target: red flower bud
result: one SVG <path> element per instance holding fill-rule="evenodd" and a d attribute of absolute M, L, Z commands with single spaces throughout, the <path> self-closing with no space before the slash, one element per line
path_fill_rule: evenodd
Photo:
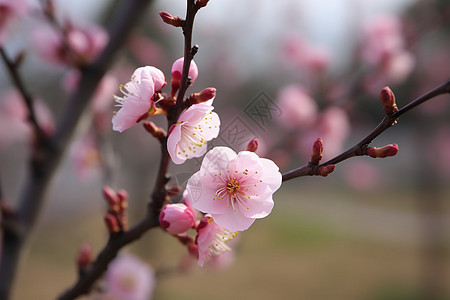
<path fill-rule="evenodd" d="M 160 12 L 160 16 L 165 23 L 176 27 L 180 27 L 184 26 L 185 21 L 182 19 L 178 17 L 173 17 L 170 13 L 164 12 Z"/>
<path fill-rule="evenodd" d="M 325 177 L 326 177 L 334 171 L 335 167 L 335 165 L 326 165 L 328 166 L 323 166 L 319 167 L 318 174 L 319 175 Z"/>
<path fill-rule="evenodd" d="M 166 137 L 166 132 L 161 128 L 157 126 L 157 125 L 150 121 L 147 121 L 143 123 L 144 128 L 153 136 L 159 140 L 161 140 L 160 141 Z"/>
<path fill-rule="evenodd" d="M 198 8 L 200 8 L 204 7 L 208 4 L 209 0 L 198 0 L 194 3 L 196 4 Z"/>
<path fill-rule="evenodd" d="M 116 193 L 111 187 L 107 186 L 106 185 L 103 189 L 103 195 L 104 197 L 107 201 L 110 207 L 115 205 L 119 203 L 119 199 Z"/>
<path fill-rule="evenodd" d="M 375 158 L 384 158 L 392 156 L 395 156 L 398 152 L 398 145 L 396 144 L 392 144 L 382 147 L 378 148 L 374 147 L 370 147 L 367 149 L 367 153 L 370 157 Z"/>
<path fill-rule="evenodd" d="M 391 115 L 394 113 L 398 111 L 398 109 L 395 100 L 395 96 L 391 89 L 390 88 L 386 86 L 381 91 L 380 95 L 380 99 L 383 105 L 385 112 L 387 115 Z"/>
<path fill-rule="evenodd" d="M 256 151 L 258 147 L 258 140 L 255 138 L 253 139 L 249 142 L 246 150 L 252 152 L 256 152 Z"/>
<path fill-rule="evenodd" d="M 79 250 L 77 257 L 77 264 L 79 269 L 84 269 L 88 267 L 92 262 L 92 248 L 89 244 L 85 243 L 87 244 L 83 244 Z"/>
<path fill-rule="evenodd" d="M 103 218 L 108 229 L 111 234 L 120 232 L 121 231 L 118 223 L 116 217 L 109 213 Z"/>
<path fill-rule="evenodd" d="M 319 164 L 319 163 L 323 156 L 323 142 L 321 138 L 319 138 L 314 142 L 311 158 L 311 163 L 315 164 L 315 165 Z"/>
<path fill-rule="evenodd" d="M 211 87 L 205 89 L 199 93 L 197 93 L 191 94 L 188 100 L 189 105 L 192 105 L 208 101 L 209 100 L 214 99 L 216 95 L 216 89 Z"/>

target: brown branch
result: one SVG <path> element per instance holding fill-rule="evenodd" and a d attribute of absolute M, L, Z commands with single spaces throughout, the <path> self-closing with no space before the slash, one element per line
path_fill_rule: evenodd
<path fill-rule="evenodd" d="M 116 53 L 123 45 L 126 38 L 138 19 L 145 11 L 151 0 L 129 0 L 123 2 L 116 12 L 116 16 L 109 29 L 110 41 L 98 59 L 88 66 L 81 68 L 82 75 L 80 85 L 76 92 L 72 95 L 59 120 L 56 133 L 50 141 L 53 146 L 42 153 L 41 159 L 37 161 L 25 184 L 15 220 L 19 230 L 4 230 L 0 266 L 0 299 L 9 299 L 12 287 L 21 256 L 28 237 L 33 228 L 42 206 L 45 194 L 54 173 L 64 153 L 68 146 L 76 126 L 103 75 L 110 66 Z"/>
<path fill-rule="evenodd" d="M 28 120 L 31 124 L 36 134 L 39 144 L 44 145 L 48 143 L 48 138 L 40 126 L 37 119 L 33 103 L 33 98 L 26 88 L 24 83 L 18 71 L 18 64 L 9 58 L 3 47 L 0 47 L 0 54 L 6 66 L 12 82 L 16 87 L 21 95 L 24 102 L 28 110 Z"/>
<path fill-rule="evenodd" d="M 97 279 L 99 279 L 107 269 L 108 265 L 117 255 L 120 249 L 126 245 L 140 238 L 146 232 L 152 228 L 159 226 L 159 214 L 162 207 L 169 199 L 168 193 L 166 185 L 170 178 L 166 175 L 170 161 L 170 157 L 167 150 L 167 137 L 160 138 L 161 144 L 161 156 L 155 184 L 151 196 L 151 200 L 148 204 L 147 213 L 140 222 L 128 231 L 111 235 L 109 240 L 97 257 L 93 265 L 80 276 L 72 287 L 59 296 L 58 300 L 62 300 L 73 299 L 81 295 L 89 293 Z M 168 128 L 177 121 L 182 111 L 182 104 L 185 93 L 188 87 L 188 76 L 190 63 L 195 53 L 191 45 L 193 26 L 195 15 L 199 8 L 195 4 L 195 0 L 187 0 L 187 11 L 186 20 L 183 30 L 185 36 L 184 63 L 182 74 L 182 83 L 178 95 L 177 105 L 174 109 L 169 111 L 167 116 L 168 120 Z"/>
<path fill-rule="evenodd" d="M 296 169 L 287 172 L 283 174 L 282 179 L 284 182 L 298 177 L 319 175 L 318 172 L 319 167 L 330 165 L 334 165 L 352 157 L 367 155 L 367 146 L 377 137 L 389 128 L 396 124 L 396 120 L 402 115 L 414 108 L 439 95 L 450 93 L 450 80 L 447 81 L 414 100 L 409 103 L 401 109 L 391 115 L 386 115 L 376 128 L 358 143 L 335 157 L 326 162 L 319 165 L 315 165 L 310 163 Z"/>

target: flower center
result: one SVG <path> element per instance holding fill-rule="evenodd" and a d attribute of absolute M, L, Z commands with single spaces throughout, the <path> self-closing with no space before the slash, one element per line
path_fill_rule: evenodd
<path fill-rule="evenodd" d="M 228 183 L 227 186 L 228 192 L 234 196 L 235 192 L 240 190 L 239 182 L 235 179 L 231 179 Z"/>

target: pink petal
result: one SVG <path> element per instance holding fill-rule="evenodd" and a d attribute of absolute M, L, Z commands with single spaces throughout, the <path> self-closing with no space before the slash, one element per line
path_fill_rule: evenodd
<path fill-rule="evenodd" d="M 209 141 L 218 136 L 220 128 L 220 120 L 218 115 L 214 112 L 211 112 L 206 114 L 204 118 L 199 124 L 201 127 L 203 131 L 202 133 L 202 137 L 207 141 Z"/>
<path fill-rule="evenodd" d="M 150 103 L 146 102 L 134 97 L 129 97 L 123 104 L 120 110 L 113 116 L 112 120 L 113 126 L 113 130 L 121 132 L 135 125 L 137 120 L 144 114 L 148 111 L 150 107 Z"/>
<path fill-rule="evenodd" d="M 148 70 L 152 76 L 154 82 L 154 86 L 155 92 L 160 91 L 166 84 L 164 73 L 160 70 L 155 67 L 151 66 L 148 67 Z"/>
<path fill-rule="evenodd" d="M 201 121 L 205 116 L 206 113 L 214 109 L 215 108 L 211 106 L 204 103 L 199 103 L 201 104 L 195 104 L 190 107 L 179 116 L 178 122 L 182 122 L 197 123 Z"/>
<path fill-rule="evenodd" d="M 214 176 L 214 174 L 222 171 L 228 169 L 228 162 L 236 157 L 237 155 L 233 150 L 227 147 L 215 147 L 206 154 L 203 160 L 200 172 L 201 175 L 209 175 Z"/>
<path fill-rule="evenodd" d="M 273 208 L 274 204 L 272 197 L 272 194 L 269 190 L 268 192 L 254 199 L 247 199 L 246 203 L 248 208 L 241 206 L 240 213 L 241 211 L 242 215 L 248 218 L 263 218 L 270 214 Z"/>
<path fill-rule="evenodd" d="M 215 188 L 217 184 L 216 178 L 208 174 L 201 177 L 197 171 L 188 181 L 186 189 L 188 194 L 188 197 L 192 202 L 193 207 L 198 210 L 204 212 L 220 214 L 224 213 L 228 210 L 227 203 L 226 199 L 218 200 L 216 194 L 217 188 Z M 213 188 L 209 187 L 212 186 Z"/>
<path fill-rule="evenodd" d="M 255 219 L 245 217 L 239 212 L 235 212 L 231 210 L 224 214 L 212 214 L 212 216 L 214 220 L 217 224 L 230 231 L 233 232 L 239 231 L 243 231 L 247 229 L 254 223 Z"/>
<path fill-rule="evenodd" d="M 180 164 L 184 163 L 186 159 L 182 156 L 177 154 L 178 150 L 177 147 L 179 142 L 181 138 L 181 125 L 175 125 L 169 135 L 167 141 L 167 149 L 170 156 L 172 160 L 175 164 Z"/>
<path fill-rule="evenodd" d="M 279 189 L 282 183 L 282 176 L 277 165 L 272 161 L 268 159 L 262 158 L 261 157 L 261 161 L 263 168 L 263 175 L 261 179 L 261 180 L 271 188 L 272 192 L 272 193 Z"/>

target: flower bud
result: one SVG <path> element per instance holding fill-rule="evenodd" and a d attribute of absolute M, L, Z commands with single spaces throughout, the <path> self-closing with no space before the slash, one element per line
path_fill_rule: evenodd
<path fill-rule="evenodd" d="M 197 93 L 191 94 L 189 98 L 188 99 L 188 104 L 191 105 L 202 103 L 210 100 L 215 98 L 216 94 L 216 89 L 211 87 L 205 89 L 199 93 Z"/>
<path fill-rule="evenodd" d="M 253 139 L 249 142 L 246 150 L 252 152 L 256 152 L 256 151 L 258 147 L 258 140 L 255 138 Z"/>
<path fill-rule="evenodd" d="M 385 112 L 387 115 L 391 115 L 398 111 L 398 109 L 395 100 L 395 96 L 391 89 L 390 88 L 386 86 L 381 91 L 380 95 L 380 99 L 383 105 Z"/>
<path fill-rule="evenodd" d="M 204 7 L 208 4 L 209 0 L 198 0 L 194 3 L 196 4 L 198 8 L 200 8 Z"/>
<path fill-rule="evenodd" d="M 119 199 L 116 193 L 111 187 L 107 186 L 106 185 L 103 189 L 103 195 L 104 197 L 107 201 L 110 207 L 111 207 L 118 204 L 119 203 Z"/>
<path fill-rule="evenodd" d="M 172 71 L 171 69 L 172 77 L 171 85 L 172 91 L 172 97 L 175 96 L 175 95 L 179 88 L 181 84 L 182 70 L 183 72 L 184 57 L 177 59 L 172 66 Z M 198 69 L 196 64 L 192 59 L 191 62 L 189 70 L 188 75 L 191 79 L 190 81 L 192 85 L 198 76 Z"/>
<path fill-rule="evenodd" d="M 160 16 L 165 23 L 176 27 L 180 27 L 184 26 L 185 21 L 182 19 L 178 17 L 173 17 L 170 13 L 164 12 L 160 12 Z"/>
<path fill-rule="evenodd" d="M 162 228 L 171 234 L 176 235 L 181 234 L 186 232 L 190 229 L 194 227 L 195 223 L 195 217 L 190 209 L 186 205 L 181 203 L 175 204 L 169 204 L 164 207 L 161 211 L 159 218 L 160 223 Z"/>
<path fill-rule="evenodd" d="M 323 166 L 319 167 L 318 174 L 319 175 L 325 177 L 326 177 L 334 171 L 335 167 L 335 165 L 326 165 L 328 166 Z"/>
<path fill-rule="evenodd" d="M 382 147 L 378 148 L 374 147 L 368 147 L 367 149 L 367 153 L 370 157 L 375 158 L 384 158 L 392 156 L 395 156 L 398 152 L 398 145 L 396 144 L 392 144 Z"/>
<path fill-rule="evenodd" d="M 84 244 L 83 244 L 79 250 L 77 257 L 77 263 L 79 270 L 87 268 L 92 262 L 92 246 L 86 243 Z"/>
<path fill-rule="evenodd" d="M 321 138 L 319 138 L 314 142 L 311 158 L 311 163 L 316 165 L 319 164 L 319 163 L 323 156 L 323 142 Z"/>
<path fill-rule="evenodd" d="M 121 231 L 117 220 L 116 217 L 109 213 L 103 218 L 108 229 L 111 234 L 120 232 Z"/>

